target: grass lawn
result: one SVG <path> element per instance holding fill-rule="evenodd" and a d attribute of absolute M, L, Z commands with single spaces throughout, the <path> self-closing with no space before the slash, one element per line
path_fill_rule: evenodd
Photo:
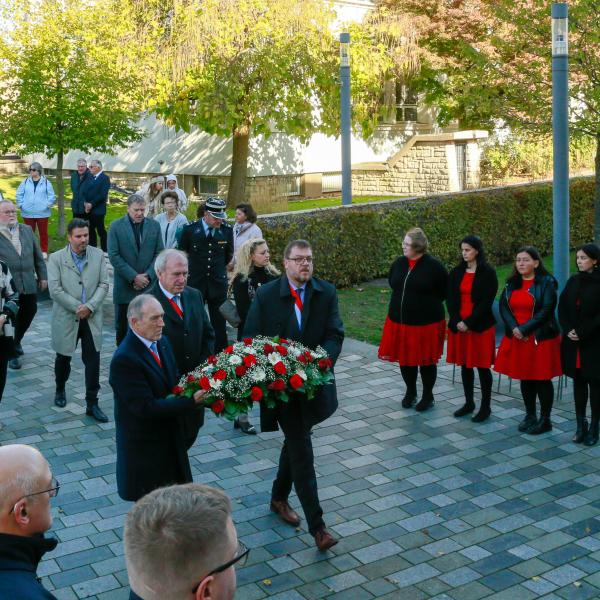
<path fill-rule="evenodd" d="M 319 208 L 325 208 L 337 206 L 341 206 L 342 204 L 340 195 L 336 197 L 330 197 L 302 200 L 290 200 L 288 203 L 288 209 L 291 211 Z M 357 196 L 353 197 L 353 204 L 358 204 L 381 201 L 384 200 L 396 200 L 401 198 L 404 196 Z"/>

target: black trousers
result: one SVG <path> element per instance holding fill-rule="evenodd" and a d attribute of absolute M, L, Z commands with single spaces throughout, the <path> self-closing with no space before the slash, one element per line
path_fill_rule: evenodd
<path fill-rule="evenodd" d="M 105 253 L 107 250 L 107 234 L 104 223 L 105 215 L 96 215 L 90 213 L 86 217 L 90 224 L 89 231 L 89 245 L 97 247 L 97 238 L 100 237 L 100 247 Z"/>
<path fill-rule="evenodd" d="M 128 328 L 127 312 L 128 304 L 115 304 L 114 307 L 115 329 L 116 331 L 116 344 L 118 347 L 127 334 Z"/>
<path fill-rule="evenodd" d="M 15 326 L 15 343 L 20 343 L 31 324 L 37 311 L 37 294 L 19 294 L 19 310 L 17 314 Z"/>
<path fill-rule="evenodd" d="M 207 303 L 210 321 L 215 332 L 215 353 L 221 352 L 225 347 L 229 345 L 226 330 L 226 321 L 219 310 L 220 305 L 226 300 L 226 297 L 216 299 L 207 299 L 206 303 Z"/>
<path fill-rule="evenodd" d="M 95 349 L 92 333 L 88 321 L 84 319 L 79 321 L 79 326 L 77 340 L 81 340 L 82 355 L 82 359 L 85 369 L 86 405 L 89 407 L 98 403 L 98 393 L 100 389 L 99 379 L 100 375 L 100 352 Z M 57 353 L 55 361 L 55 378 L 57 390 L 63 390 L 71 372 L 71 357 Z"/>
<path fill-rule="evenodd" d="M 313 536 L 319 528 L 325 526 L 322 518 L 323 512 L 319 502 L 316 475 L 314 467 L 314 457 L 310 429 L 303 421 L 300 404 L 305 399 L 291 398 L 289 403 L 277 418 L 285 437 L 280 456 L 278 472 L 272 486 L 272 499 L 277 500 L 287 500 L 293 485 L 300 501 L 307 521 L 309 531 Z"/>
<path fill-rule="evenodd" d="M 5 354 L 0 355 L 0 400 L 1 402 L 6 382 L 9 357 Z"/>

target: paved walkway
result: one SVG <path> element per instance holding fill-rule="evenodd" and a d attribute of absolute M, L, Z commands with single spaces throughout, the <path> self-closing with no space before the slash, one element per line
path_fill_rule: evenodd
<path fill-rule="evenodd" d="M 280 434 L 244 436 L 234 431 L 231 423 L 210 417 L 190 455 L 195 480 L 222 487 L 232 497 L 239 536 L 252 549 L 247 566 L 238 571 L 238 600 L 269 598 L 280 600 L 368 598 L 448 600 L 558 598 L 573 600 L 600 597 L 600 475 L 597 468 L 600 447 L 586 448 L 572 444 L 572 403 L 565 397 L 554 413 L 554 432 L 533 439 L 516 431 L 521 415 L 521 402 L 505 393 L 494 395 L 493 417 L 483 426 L 450 416 L 461 402 L 460 386 L 451 384 L 452 368 L 440 369 L 435 408 L 423 415 L 399 407 L 403 390 L 397 367 L 377 361 L 374 347 L 347 341 L 337 369 L 341 408 L 314 435 L 320 491 L 327 523 L 342 540 L 326 555 L 317 552 L 304 526 L 298 531 L 279 522 L 268 510 L 269 493 L 280 446 Z M 84 414 L 83 393 L 74 393 L 83 382 L 80 359 L 75 358 L 66 410 L 53 407 L 54 387 L 49 335 L 50 305 L 45 302 L 24 342 L 26 354 L 23 370 L 11 372 L 0 412 L 2 443 L 22 442 L 37 445 L 49 459 L 62 487 L 54 502 L 54 532 L 62 543 L 41 565 L 42 582 L 61 599 L 91 598 L 118 600 L 128 596 L 122 544 L 123 518 L 129 507 L 116 495 L 114 429 L 111 392 L 106 379 L 114 335 L 107 325 L 103 360 L 101 405 L 111 418 L 109 425 L 99 425 Z"/>

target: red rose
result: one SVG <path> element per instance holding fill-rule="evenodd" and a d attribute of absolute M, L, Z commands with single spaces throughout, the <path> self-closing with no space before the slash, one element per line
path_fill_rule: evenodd
<path fill-rule="evenodd" d="M 288 340 L 284 338 L 279 338 L 279 343 L 282 344 L 288 344 Z"/>
<path fill-rule="evenodd" d="M 252 401 L 257 402 L 261 400 L 263 396 L 263 392 L 261 388 L 257 386 L 253 386 L 251 389 L 251 397 Z"/>
<path fill-rule="evenodd" d="M 307 360 L 308 361 L 312 361 L 313 359 L 313 357 L 310 351 L 305 351 L 303 355 Z"/>
<path fill-rule="evenodd" d="M 241 377 L 246 374 L 247 368 L 243 365 L 239 365 L 235 367 L 235 373 L 237 377 Z"/>
<path fill-rule="evenodd" d="M 304 383 L 302 378 L 298 374 L 294 374 L 290 379 L 289 382 L 290 386 L 295 390 L 296 390 L 302 387 Z"/>
<path fill-rule="evenodd" d="M 224 353 L 231 354 L 233 353 L 233 347 L 232 345 L 228 345 L 223 351 Z"/>
<path fill-rule="evenodd" d="M 199 379 L 199 384 L 202 389 L 207 391 L 211 389 L 210 384 L 209 378 L 205 376 L 204 376 Z"/>
<path fill-rule="evenodd" d="M 280 375 L 284 375 L 288 372 L 283 362 L 279 361 L 273 367 L 275 372 Z"/>
<path fill-rule="evenodd" d="M 250 346 L 251 345 L 253 340 L 249 337 L 244 337 L 242 341 L 246 346 Z"/>
<path fill-rule="evenodd" d="M 212 355 L 208 357 L 207 362 L 212 365 L 216 364 L 217 362 L 216 356 Z"/>
<path fill-rule="evenodd" d="M 269 354 L 273 352 L 274 348 L 273 346 L 269 344 L 265 344 L 263 348 L 265 354 Z"/>
<path fill-rule="evenodd" d="M 184 391 L 183 387 L 182 387 L 178 385 L 172 389 L 172 393 L 175 395 L 181 395 Z"/>
<path fill-rule="evenodd" d="M 257 362 L 256 356 L 252 355 L 246 355 L 243 360 L 246 367 L 250 367 L 254 366 Z"/>
<path fill-rule="evenodd" d="M 324 370 L 332 367 L 332 361 L 328 358 L 324 359 L 320 359 L 318 364 L 319 368 Z"/>
<path fill-rule="evenodd" d="M 226 371 L 222 369 L 221 369 L 219 370 L 218 370 L 214 373 L 213 378 L 216 380 L 221 380 L 221 381 L 226 379 L 227 375 Z"/>
<path fill-rule="evenodd" d="M 222 413 L 225 407 L 224 401 L 221 399 L 216 399 L 211 406 L 212 411 L 216 414 L 218 414 Z"/>
<path fill-rule="evenodd" d="M 288 352 L 286 348 L 284 346 L 278 345 L 274 348 L 283 356 L 287 356 Z"/>
<path fill-rule="evenodd" d="M 276 391 L 283 391 L 285 388 L 285 381 L 281 379 L 277 379 L 270 384 L 269 383 L 268 389 Z"/>
<path fill-rule="evenodd" d="M 298 357 L 298 361 L 304 364 L 307 364 L 308 362 L 308 361 L 307 357 L 303 354 Z"/>
<path fill-rule="evenodd" d="M 188 375 L 186 380 L 188 384 L 189 383 L 192 383 L 197 380 L 196 379 L 192 374 Z"/>

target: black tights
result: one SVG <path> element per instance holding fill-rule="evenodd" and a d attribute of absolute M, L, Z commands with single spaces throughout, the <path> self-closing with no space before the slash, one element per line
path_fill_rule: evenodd
<path fill-rule="evenodd" d="M 524 402 L 527 415 L 536 415 L 536 396 L 540 398 L 540 412 L 542 417 L 550 417 L 553 404 L 554 392 L 553 384 L 551 380 L 521 380 L 520 384 L 522 395 Z"/>
<path fill-rule="evenodd" d="M 407 393 L 416 396 L 417 390 L 417 376 L 420 369 L 421 379 L 423 387 L 423 396 L 432 395 L 437 376 L 437 366 L 434 364 L 417 367 L 418 366 L 400 366 L 401 375 L 407 387 Z"/>
<path fill-rule="evenodd" d="M 586 415 L 588 396 L 589 396 L 591 408 L 591 418 L 592 422 L 598 422 L 600 419 L 600 380 L 591 380 L 584 378 L 578 369 L 573 380 L 575 407 L 576 415 L 583 417 Z"/>
<path fill-rule="evenodd" d="M 489 406 L 491 400 L 493 377 L 490 368 L 477 368 L 482 394 L 482 404 L 486 404 Z M 474 403 L 474 369 L 463 366 L 461 366 L 461 376 L 465 398 L 467 403 Z"/>

